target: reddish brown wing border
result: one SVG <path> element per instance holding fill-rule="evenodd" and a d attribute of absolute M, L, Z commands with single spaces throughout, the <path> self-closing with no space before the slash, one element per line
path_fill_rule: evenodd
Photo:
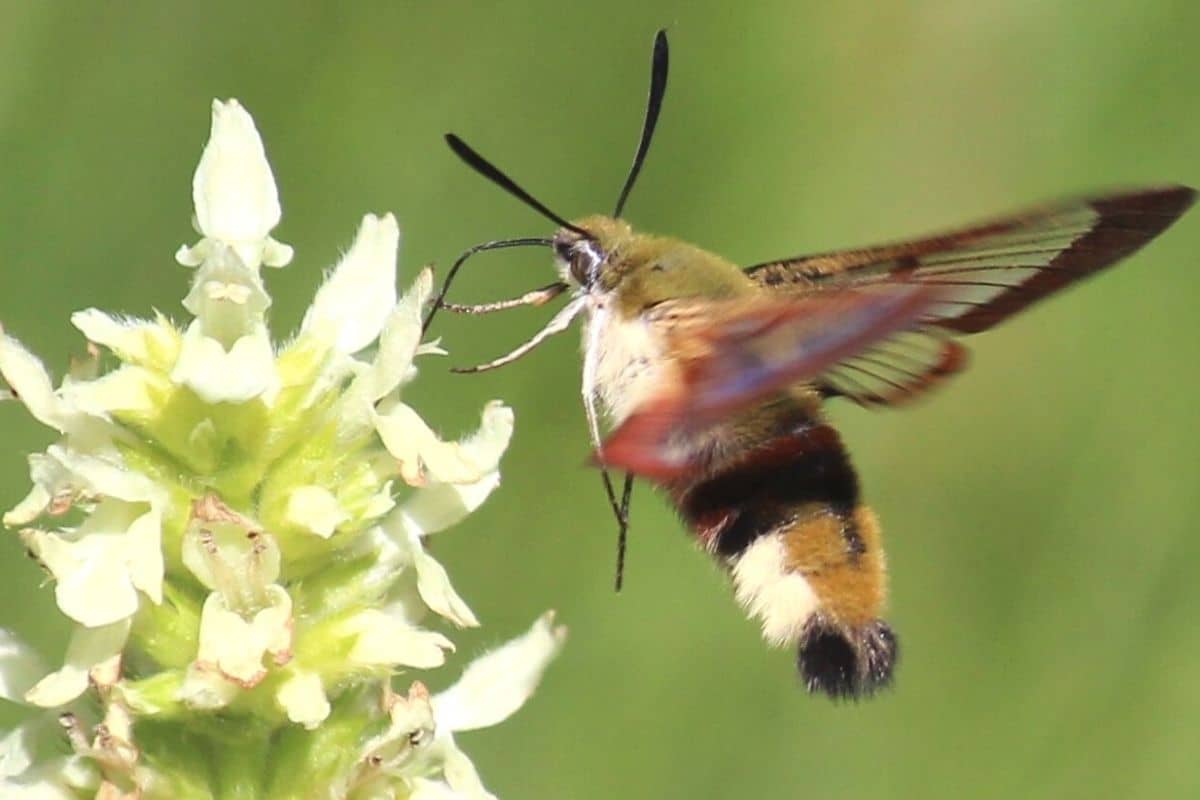
<path fill-rule="evenodd" d="M 1035 248 L 1038 238 L 1054 233 L 1054 220 L 1086 209 L 1095 216 L 1089 227 L 1044 264 L 1036 266 L 1036 274 L 981 304 L 964 309 L 962 313 L 930 320 L 926 323 L 964 335 L 984 331 L 1047 295 L 1129 256 L 1165 230 L 1193 204 L 1197 192 L 1189 187 L 1174 185 L 1112 193 L 1049 206 L 960 230 L 907 242 L 786 259 L 750 266 L 745 272 L 762 286 L 790 291 L 898 281 L 920 282 L 924 260 L 937 256 L 936 271 L 931 267 L 930 280 L 956 263 L 955 256 L 961 253 L 964 265 L 971 262 L 983 248 L 1012 246 L 1013 242 Z M 1032 235 L 1028 240 L 1019 238 L 1026 230 Z M 870 272 L 886 266 L 886 271 Z"/>

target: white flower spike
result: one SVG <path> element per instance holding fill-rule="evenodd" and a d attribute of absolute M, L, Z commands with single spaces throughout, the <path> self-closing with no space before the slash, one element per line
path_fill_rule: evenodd
<path fill-rule="evenodd" d="M 321 286 L 295 338 L 277 347 L 267 324 L 271 301 L 260 267 L 286 265 L 293 251 L 270 237 L 282 214 L 275 181 L 254 121 L 239 103 L 214 102 L 211 133 L 192 184 L 200 242 L 180 249 L 176 260 L 195 269 L 183 306 L 191 320 L 131 319 L 87 308 L 70 319 L 88 340 L 88 357 L 73 366 L 57 387 L 43 363 L 0 328 L 0 399 L 20 399 L 33 417 L 62 436 L 28 461 L 33 488 L 4 518 L 53 579 L 55 601 L 74 626 L 62 666 L 47 675 L 28 648 L 0 630 L 0 698 L 60 710 L 61 727 L 36 719 L 0 739 L 0 796 L 23 799 L 213 797 L 239 785 L 242 797 L 411 798 L 491 798 L 453 733 L 500 723 L 526 700 L 563 641 L 563 631 L 544 616 L 528 633 L 474 662 L 455 685 L 435 698 L 417 681 L 402 695 L 389 687 L 393 676 L 441 667 L 454 644 L 438 627 L 480 624 L 421 540 L 465 518 L 498 487 L 500 462 L 514 431 L 512 411 L 496 401 L 485 405 L 478 431 L 458 441 L 443 440 L 399 396 L 422 356 L 442 353 L 436 342 L 421 344 L 421 317 L 432 292 L 432 273 L 426 268 L 397 299 L 396 272 L 399 227 L 392 215 L 365 215 L 352 245 Z M 116 368 L 101 374 L 98 348 L 108 349 Z M 89 734 L 82 719 L 98 708 L 100 721 Z M 250 738 L 226 734 L 239 726 L 256 733 Z M 88 694 L 79 714 L 63 709 Z M 71 754 L 52 741 L 65 731 Z"/>

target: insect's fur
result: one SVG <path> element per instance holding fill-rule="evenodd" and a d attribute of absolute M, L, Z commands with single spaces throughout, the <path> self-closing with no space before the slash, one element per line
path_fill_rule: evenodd
<path fill-rule="evenodd" d="M 612 216 L 591 216 L 569 222 L 549 210 L 455 136 L 447 141 L 471 167 L 560 226 L 552 239 L 535 242 L 552 248 L 560 281 L 511 301 L 451 308 L 472 314 L 542 303 L 569 290 L 569 304 L 529 340 L 478 370 L 513 362 L 581 316 L 585 319 L 582 393 L 590 438 L 601 465 L 626 469 L 625 489 L 619 500 L 606 470 L 601 476 L 620 528 L 619 587 L 632 473 L 653 481 L 666 493 L 699 542 L 730 574 L 736 598 L 772 644 L 793 645 L 805 687 L 836 697 L 863 697 L 890 683 L 898 654 L 898 638 L 881 616 L 885 605 L 886 575 L 879 523 L 862 501 L 855 471 L 836 431 L 824 420 L 823 401 L 839 396 L 864 405 L 894 405 L 922 394 L 965 368 L 966 349 L 950 337 L 983 331 L 1040 299 L 1131 254 L 1167 228 L 1193 203 L 1195 191 L 1181 186 L 1152 187 L 1076 200 L 909 242 L 784 259 L 743 268 L 685 242 L 636 232 L 619 216 L 649 147 L 666 83 L 666 38 L 661 31 L 655 42 L 650 98 L 637 154 Z M 467 255 L 507 243 L 488 243 L 456 261 L 427 321 L 440 305 L 453 275 Z M 616 429 L 603 439 L 602 417 Z"/>

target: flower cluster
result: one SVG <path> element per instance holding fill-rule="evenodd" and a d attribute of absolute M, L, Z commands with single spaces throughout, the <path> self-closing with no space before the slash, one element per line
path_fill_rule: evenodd
<path fill-rule="evenodd" d="M 323 283 L 293 340 L 276 349 L 266 323 L 270 302 L 260 268 L 287 266 L 293 250 L 270 236 L 282 216 L 275 183 L 254 121 L 236 101 L 213 103 L 212 129 L 192 185 L 199 240 L 175 256 L 195 273 L 184 306 L 194 318 L 182 329 L 163 317 L 129 320 L 89 308 L 71 317 L 90 344 L 56 389 L 40 361 L 0 329 L 0 388 L 62 437 L 29 460 L 33 490 L 3 518 L 53 578 L 57 606 L 74 624 L 63 665 L 46 675 L 26 646 L 0 630 L 0 696 L 60 712 L 36 718 L 0 741 L 0 792 L 7 798 L 147 798 L 276 797 L 369 798 L 490 797 L 452 734 L 502 721 L 527 699 L 565 635 L 547 613 L 524 635 L 472 663 L 453 687 L 433 697 L 420 681 L 398 694 L 389 683 L 395 672 L 440 667 L 452 641 L 423 623 L 430 610 L 460 628 L 479 624 L 422 541 L 475 510 L 499 483 L 498 464 L 513 431 L 513 413 L 496 401 L 485 406 L 479 430 L 458 441 L 443 441 L 400 396 L 419 356 L 441 352 L 436 344 L 421 343 L 421 315 L 433 285 L 427 269 L 400 298 L 394 286 L 399 229 L 392 215 L 364 217 L 355 241 Z M 65 730 L 71 752 L 46 759 L 38 753 Z"/>

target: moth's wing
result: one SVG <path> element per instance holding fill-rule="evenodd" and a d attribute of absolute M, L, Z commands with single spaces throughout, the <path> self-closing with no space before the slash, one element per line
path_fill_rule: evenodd
<path fill-rule="evenodd" d="M 814 383 L 825 395 L 844 397 L 865 406 L 900 405 L 912 400 L 963 370 L 968 364 L 968 350 L 944 331 L 930 326 L 921 325 L 909 330 L 900 331 L 858 353 L 831 366 L 815 379 Z"/>
<path fill-rule="evenodd" d="M 780 260 L 749 267 L 745 273 L 762 286 L 801 289 L 881 283 L 899 280 L 943 286 L 949 290 L 930 324 L 964 335 L 985 330 L 1041 298 L 1134 253 L 1169 226 L 1194 202 L 1195 190 L 1177 185 L 1104 195 L 1057 204 L 940 235 L 902 243 Z"/>
<path fill-rule="evenodd" d="M 882 342 L 877 352 L 839 366 L 821 385 L 830 394 L 844 395 L 862 403 L 892 403 L 916 394 L 965 365 L 965 349 L 949 336 L 983 331 L 1050 294 L 1131 255 L 1171 225 L 1193 203 L 1196 191 L 1179 185 L 1134 190 L 1065 202 L 931 237 L 875 247 L 784 259 L 748 267 L 746 275 L 762 286 L 783 293 L 804 296 L 829 290 L 903 282 L 942 287 L 944 295 L 908 342 Z"/>
<path fill-rule="evenodd" d="M 689 468 L 688 435 L 765 399 L 788 386 L 813 379 L 836 364 L 852 358 L 925 318 L 941 299 L 942 289 L 894 282 L 886 285 L 825 291 L 809 296 L 787 298 L 761 294 L 745 299 L 719 301 L 686 299 L 660 303 L 642 316 L 662 343 L 668 372 L 657 393 L 645 401 L 605 440 L 597 457 L 601 463 L 660 480 L 674 477 Z"/>

